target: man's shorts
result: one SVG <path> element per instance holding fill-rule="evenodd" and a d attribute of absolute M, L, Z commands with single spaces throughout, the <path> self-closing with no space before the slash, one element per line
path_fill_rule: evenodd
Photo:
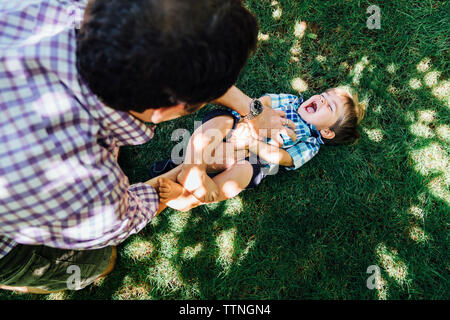
<path fill-rule="evenodd" d="M 72 250 L 58 249 L 40 245 L 22 245 L 20 244 L 15 247 L 4 257 L 0 259 L 0 285 L 19 287 L 32 287 L 50 291 L 69 290 L 78 290 L 83 288 L 90 284 L 103 273 L 111 262 L 112 250 L 112 246 L 94 250 Z"/>
<path fill-rule="evenodd" d="M 267 165 L 262 163 L 260 158 L 254 154 L 253 156 L 243 159 L 247 161 L 252 165 L 253 169 L 253 174 L 251 179 L 247 187 L 243 190 L 251 189 L 257 187 L 267 175 L 267 171 L 268 169 Z M 241 120 L 235 115 L 234 115 L 230 109 L 214 109 L 206 114 L 202 120 L 202 124 L 216 117 L 222 116 L 226 115 L 232 117 L 234 121 L 232 129 L 235 129 L 237 124 Z M 208 176 L 212 178 L 224 171 L 219 171 L 221 172 L 209 173 L 208 172 Z"/>

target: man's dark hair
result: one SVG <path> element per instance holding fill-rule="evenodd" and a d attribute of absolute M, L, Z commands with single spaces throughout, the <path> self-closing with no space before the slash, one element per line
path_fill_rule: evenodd
<path fill-rule="evenodd" d="M 90 88 L 106 105 L 119 110 L 142 112 L 147 109 L 173 106 L 181 102 L 190 105 L 209 102 L 222 96 L 236 81 L 240 72 L 251 54 L 256 49 L 258 28 L 256 19 L 242 4 L 239 0 L 92 0 L 87 7 L 83 24 L 77 35 L 77 65 L 79 72 Z"/>

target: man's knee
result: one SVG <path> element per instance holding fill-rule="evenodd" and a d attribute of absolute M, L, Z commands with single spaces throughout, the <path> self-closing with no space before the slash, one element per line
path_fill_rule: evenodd
<path fill-rule="evenodd" d="M 112 272 L 115 266 L 116 261 L 117 257 L 117 248 L 114 246 L 112 246 L 112 252 L 109 265 L 107 267 L 105 270 L 98 278 L 101 278 L 107 275 Z"/>

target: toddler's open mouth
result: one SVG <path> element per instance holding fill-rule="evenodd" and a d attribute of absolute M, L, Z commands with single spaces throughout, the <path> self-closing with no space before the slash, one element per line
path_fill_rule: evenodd
<path fill-rule="evenodd" d="M 317 109 L 317 106 L 316 102 L 312 101 L 314 102 L 312 102 L 306 106 L 305 105 L 305 110 L 309 113 L 315 113 Z"/>

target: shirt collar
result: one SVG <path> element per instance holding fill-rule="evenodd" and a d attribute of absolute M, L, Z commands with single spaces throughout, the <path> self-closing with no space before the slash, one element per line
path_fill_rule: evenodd
<path fill-rule="evenodd" d="M 320 131 L 316 129 L 316 127 L 312 124 L 308 123 L 298 114 L 300 119 L 301 119 L 306 126 L 310 129 L 311 135 L 311 136 L 315 137 L 320 144 L 324 144 L 324 143 L 321 136 Z"/>

